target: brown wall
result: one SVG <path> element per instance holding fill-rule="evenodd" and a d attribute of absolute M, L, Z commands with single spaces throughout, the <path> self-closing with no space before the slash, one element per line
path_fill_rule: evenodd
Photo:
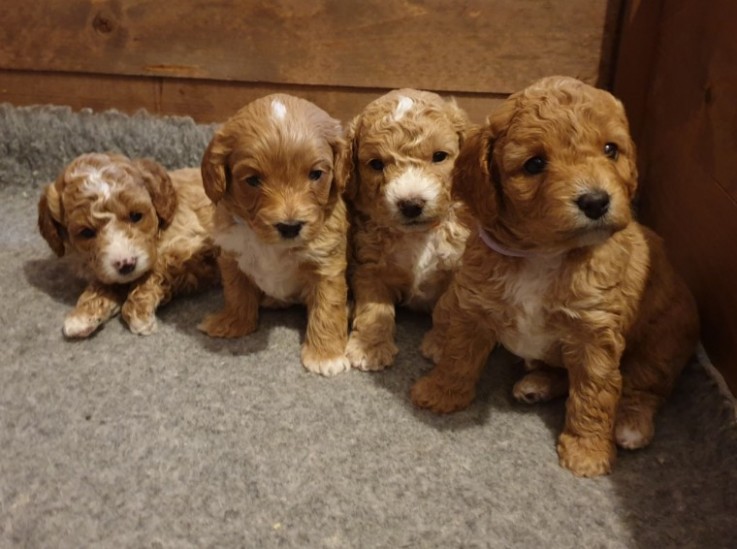
<path fill-rule="evenodd" d="M 291 92 L 313 100 L 341 119 L 348 119 L 383 91 L 398 87 L 416 87 L 455 95 L 475 120 L 481 120 L 503 96 L 550 72 L 575 75 L 591 83 L 609 82 L 612 43 L 619 0 L 560 0 L 552 10 L 537 0 L 424 0 L 409 2 L 398 0 L 282 0 L 278 2 L 239 0 L 228 2 L 133 0 L 8 0 L 0 15 L 0 27 L 5 35 L 0 44 L 0 68 L 14 72 L 0 72 L 0 99 L 17 104 L 58 103 L 100 109 L 115 107 L 129 112 L 142 107 L 156 114 L 189 114 L 199 121 L 221 121 L 251 99 L 276 90 Z"/>
<path fill-rule="evenodd" d="M 640 208 L 642 220 L 665 236 L 670 255 L 696 295 L 702 318 L 702 341 L 711 359 L 724 375 L 733 392 L 737 394 L 737 172 L 734 168 L 737 151 L 737 3 L 732 0 L 663 0 L 656 2 L 631 2 L 624 29 L 617 88 L 642 115 L 638 124 L 643 162 Z M 647 73 L 634 78 L 632 68 L 625 66 L 637 60 L 637 50 L 643 51 L 644 42 L 651 53 Z M 624 53 L 627 46 L 631 49 L 632 57 Z M 634 88 L 645 92 L 633 95 Z"/>

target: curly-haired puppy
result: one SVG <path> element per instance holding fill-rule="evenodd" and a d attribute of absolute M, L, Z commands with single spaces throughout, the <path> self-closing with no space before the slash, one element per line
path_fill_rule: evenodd
<path fill-rule="evenodd" d="M 351 204 L 353 256 L 350 276 L 355 308 L 347 354 L 353 366 L 363 370 L 378 370 L 391 364 L 397 352 L 394 340 L 396 303 L 429 312 L 446 288 L 462 254 L 469 233 L 467 212 L 460 202 L 451 198 L 452 168 L 469 125 L 466 114 L 451 100 L 444 100 L 435 93 L 401 88 L 372 101 L 352 122 L 349 129 L 348 167 L 351 171 L 346 194 Z"/>
<path fill-rule="evenodd" d="M 693 298 L 666 258 L 663 244 L 655 234 L 632 219 L 631 204 L 637 184 L 635 150 L 622 104 L 611 95 L 572 78 L 549 77 L 510 97 L 465 144 L 453 174 L 457 192 L 470 205 L 480 228 L 469 240 L 460 270 L 434 310 L 433 327 L 423 342 L 423 352 L 437 363 L 433 370 L 414 385 L 410 394 L 415 404 L 441 413 L 465 408 L 473 400 L 476 382 L 491 350 L 498 342 L 524 359 L 531 370 L 514 388 L 514 396 L 525 402 L 541 401 L 568 393 L 565 425 L 557 446 L 561 464 L 582 477 L 609 473 L 616 456 L 615 442 L 626 449 L 647 446 L 654 434 L 653 418 L 698 342 L 698 318 Z"/>
<path fill-rule="evenodd" d="M 41 233 L 57 256 L 68 255 L 76 265 L 78 273 L 90 282 L 62 326 L 64 335 L 71 338 L 85 338 L 119 311 L 132 332 L 145 335 L 155 332 L 157 325 L 155 313 L 158 306 L 177 294 L 190 292 L 218 281 L 216 250 L 210 236 L 214 208 L 204 192 L 198 169 L 183 169 L 168 173 L 156 162 L 146 159 L 133 160 L 118 154 L 91 153 L 80 156 L 67 165 L 55 182 L 45 188 L 38 205 L 38 224 Z"/>
<path fill-rule="evenodd" d="M 345 181 L 338 175 L 344 171 L 335 163 L 345 145 L 341 124 L 311 102 L 291 96 L 277 94 L 261 98 L 247 105 L 221 127 L 209 145 L 202 162 L 202 171 L 206 192 L 217 205 L 215 217 L 215 239 L 222 249 L 220 259 L 225 305 L 221 312 L 208 316 L 199 327 L 213 337 L 241 337 L 256 330 L 259 306 L 303 303 L 307 306 L 308 320 L 305 340 L 301 352 L 302 363 L 308 370 L 331 376 L 349 368 L 345 352 L 347 337 L 347 215 L 342 196 Z"/>

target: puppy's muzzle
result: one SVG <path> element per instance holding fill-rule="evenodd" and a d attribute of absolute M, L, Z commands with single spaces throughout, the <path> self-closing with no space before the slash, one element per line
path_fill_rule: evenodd
<path fill-rule="evenodd" d="M 300 233 L 304 223 L 299 221 L 294 222 L 282 223 L 274 224 L 277 230 L 283 239 L 293 239 L 297 237 Z"/>
<path fill-rule="evenodd" d="M 113 268 L 122 276 L 128 275 L 134 271 L 137 265 L 137 258 L 135 257 L 120 259 L 113 262 Z"/>
<path fill-rule="evenodd" d="M 425 200 L 421 199 L 411 199 L 407 200 L 400 200 L 397 204 L 398 209 L 405 218 L 412 220 L 422 215 L 425 204 Z"/>
<path fill-rule="evenodd" d="M 585 193 L 579 196 L 575 201 L 575 202 L 578 207 L 589 219 L 596 220 L 601 218 L 608 212 L 610 205 L 610 196 L 606 191 L 596 189 Z"/>

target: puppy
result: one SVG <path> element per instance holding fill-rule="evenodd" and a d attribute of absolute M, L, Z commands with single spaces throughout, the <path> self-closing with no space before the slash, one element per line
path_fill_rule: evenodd
<path fill-rule="evenodd" d="M 695 300 L 667 260 L 661 239 L 632 219 L 631 204 L 637 185 L 635 150 L 622 104 L 608 93 L 571 78 L 549 77 L 510 97 L 464 145 L 454 173 L 455 191 L 470 207 L 480 226 L 469 240 L 461 267 L 433 313 L 433 328 L 423 341 L 423 353 L 437 363 L 431 373 L 415 383 L 410 394 L 415 405 L 443 413 L 467 407 L 474 397 L 475 385 L 491 350 L 497 342 L 524 359 L 531 370 L 514 388 L 514 396 L 525 402 L 542 401 L 568 393 L 565 425 L 557 446 L 561 464 L 579 476 L 609 474 L 616 455 L 615 443 L 630 449 L 647 446 L 654 434 L 653 416 L 671 390 L 675 380 L 695 348 L 699 331 Z"/>
<path fill-rule="evenodd" d="M 202 173 L 207 194 L 216 204 L 214 238 L 223 251 L 220 259 L 225 305 L 221 312 L 206 317 L 199 328 L 212 337 L 240 337 L 257 330 L 259 304 L 280 306 L 301 303 L 307 306 L 308 322 L 301 357 L 305 369 L 325 375 L 334 375 L 350 367 L 345 352 L 348 331 L 346 270 L 348 220 L 342 193 L 345 186 L 344 171 L 335 161 L 341 157 L 345 143 L 340 123 L 315 105 L 305 100 L 281 94 L 261 98 L 247 105 L 221 127 L 209 145 L 202 161 Z"/>
<path fill-rule="evenodd" d="M 38 205 L 38 224 L 41 234 L 59 257 L 69 255 L 79 275 L 90 281 L 64 322 L 63 333 L 68 338 L 86 338 L 119 311 L 133 333 L 144 335 L 152 334 L 157 328 L 156 308 L 177 294 L 190 292 L 218 281 L 216 250 L 210 237 L 214 208 L 204 192 L 198 169 L 183 169 L 168 173 L 158 164 L 149 159 L 133 160 L 121 155 L 92 153 L 80 156 L 67 165 L 55 182 L 45 188 Z"/>
<path fill-rule="evenodd" d="M 351 279 L 355 310 L 347 352 L 352 365 L 363 370 L 377 370 L 391 365 L 398 350 L 394 343 L 396 303 L 429 312 L 449 282 L 451 274 L 460 260 L 468 233 L 468 214 L 460 202 L 451 198 L 452 168 L 470 124 L 466 115 L 453 101 L 446 101 L 434 93 L 407 89 L 391 91 L 371 103 L 351 123 L 348 134 L 351 147 L 348 152 L 350 176 L 346 195 L 352 208 L 353 256 Z"/>

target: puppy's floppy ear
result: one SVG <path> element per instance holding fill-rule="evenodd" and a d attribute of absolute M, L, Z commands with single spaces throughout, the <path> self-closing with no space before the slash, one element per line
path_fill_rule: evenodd
<path fill-rule="evenodd" d="M 513 119 L 521 107 L 524 97 L 524 91 L 518 92 L 510 96 L 487 117 L 487 125 L 494 140 L 507 133 L 510 125 Z"/>
<path fill-rule="evenodd" d="M 163 229 L 172 222 L 177 206 L 177 198 L 175 190 L 169 175 L 161 165 L 150 159 L 140 159 L 133 162 L 136 167 L 140 170 L 144 184 L 150 195 L 160 221 L 160 225 Z"/>
<path fill-rule="evenodd" d="M 38 226 L 41 234 L 58 257 L 62 257 L 65 252 L 64 240 L 66 233 L 62 223 L 62 219 L 63 215 L 60 194 L 57 186 L 63 178 L 63 173 L 57 182 L 47 185 L 42 194 L 38 204 Z"/>
<path fill-rule="evenodd" d="M 336 160 L 336 179 L 340 178 L 343 182 L 343 190 L 345 198 L 350 201 L 355 200 L 358 192 L 358 181 L 356 167 L 356 162 L 357 146 L 356 139 L 357 129 L 360 125 L 360 114 L 353 119 L 346 129 L 344 143 L 339 155 Z"/>
<path fill-rule="evenodd" d="M 454 167 L 453 194 L 468 204 L 475 217 L 483 222 L 497 216 L 505 206 L 501 172 L 494 158 L 494 148 L 507 132 L 518 108 L 517 95 L 512 95 L 489 116 L 485 126 L 471 130 Z"/>
<path fill-rule="evenodd" d="M 637 160 L 637 147 L 632 138 L 630 136 L 629 141 L 630 150 L 632 151 L 628 158 L 628 160 L 630 167 L 631 178 L 630 195 L 630 199 L 633 199 L 636 195 L 639 183 L 639 176 Z"/>
<path fill-rule="evenodd" d="M 205 191 L 207 195 L 213 203 L 217 203 L 222 197 L 231 181 L 231 176 L 230 171 L 227 165 L 227 160 L 230 153 L 230 148 L 226 143 L 225 135 L 221 129 L 214 135 L 205 152 L 201 164 L 201 172 Z"/>
<path fill-rule="evenodd" d="M 343 194 L 351 177 L 352 167 L 352 154 L 350 150 L 352 148 L 350 142 L 341 137 L 331 143 L 335 160 L 334 171 L 334 182 L 338 193 Z"/>
<path fill-rule="evenodd" d="M 445 101 L 445 111 L 452 124 L 455 131 L 459 138 L 459 143 L 462 145 L 473 127 L 466 112 L 460 107 L 456 103 L 455 99 L 451 98 Z"/>
<path fill-rule="evenodd" d="M 498 209 L 497 192 L 497 186 L 492 180 L 491 166 L 493 142 L 492 134 L 488 127 L 479 128 L 477 127 L 470 132 L 462 147 L 453 169 L 453 184 L 452 193 L 454 198 L 459 199 L 467 204 L 477 219 L 485 219 L 496 214 Z"/>

